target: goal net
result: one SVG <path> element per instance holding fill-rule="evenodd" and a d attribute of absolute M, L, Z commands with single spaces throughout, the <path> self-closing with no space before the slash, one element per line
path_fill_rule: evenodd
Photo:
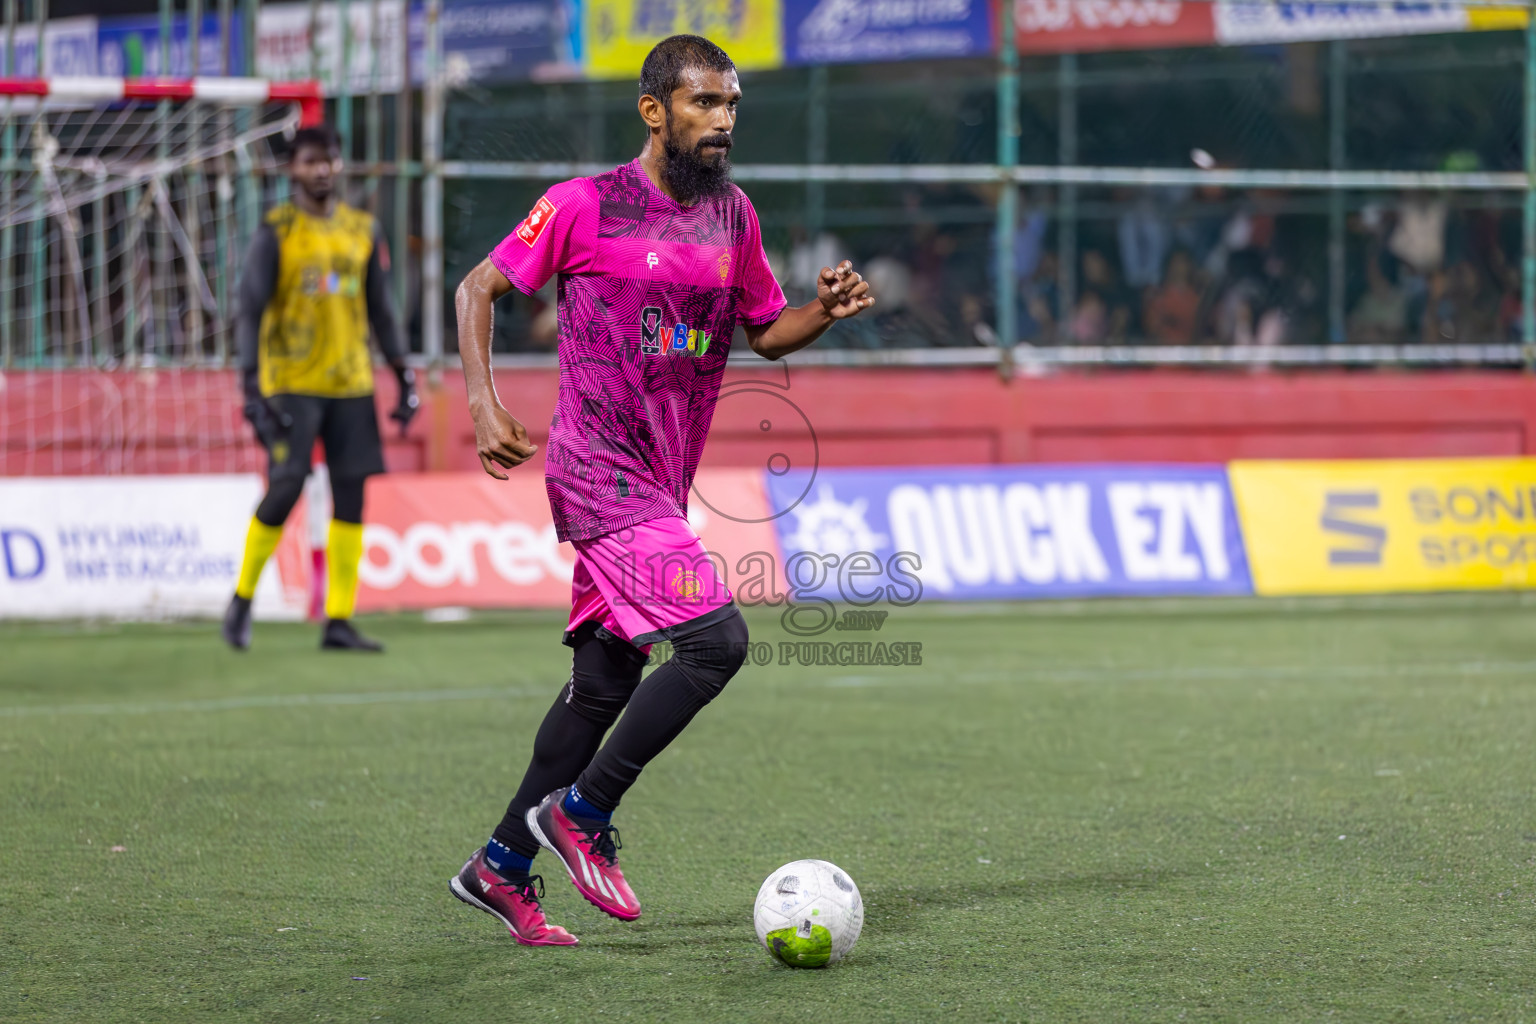
<path fill-rule="evenodd" d="M 0 475 L 235 471 L 257 468 L 259 461 L 239 420 L 238 387 L 225 368 L 233 356 L 232 316 L 240 256 L 265 206 L 279 196 L 286 183 L 278 173 L 288 139 L 301 124 L 320 119 L 320 96 L 313 83 L 272 83 L 255 79 L 130 80 L 99 78 L 60 78 L 0 81 L 0 280 Z"/>

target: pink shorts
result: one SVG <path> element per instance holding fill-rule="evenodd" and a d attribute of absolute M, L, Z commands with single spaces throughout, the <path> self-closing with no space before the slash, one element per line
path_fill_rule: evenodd
<path fill-rule="evenodd" d="M 608 631 L 647 651 L 651 644 L 709 623 L 708 617 L 731 605 L 732 595 L 725 584 L 724 570 L 683 517 L 669 517 L 652 520 L 591 539 L 572 541 L 577 554 L 572 587 L 572 608 L 566 632 L 567 642 L 582 623 L 595 620 Z"/>

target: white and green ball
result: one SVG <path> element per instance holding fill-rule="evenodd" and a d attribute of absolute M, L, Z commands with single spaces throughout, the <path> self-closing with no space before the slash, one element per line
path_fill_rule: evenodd
<path fill-rule="evenodd" d="M 771 873 L 758 892 L 754 912 L 756 934 L 771 956 L 787 965 L 800 968 L 821 967 L 838 961 L 852 949 L 862 929 L 864 910 L 859 890 L 848 875 L 836 866 L 824 860 L 796 860 Z"/>

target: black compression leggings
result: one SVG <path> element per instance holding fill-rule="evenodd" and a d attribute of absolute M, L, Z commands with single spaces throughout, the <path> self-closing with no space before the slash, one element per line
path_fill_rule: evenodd
<path fill-rule="evenodd" d="M 531 858 L 540 848 L 524 821 L 526 812 L 552 791 L 572 784 L 591 761 L 608 730 L 618 718 L 640 682 L 645 656 L 630 644 L 613 636 L 598 637 L 596 624 L 588 621 L 577 629 L 571 678 L 545 717 L 536 736 L 531 761 L 518 790 L 492 837 L 521 855 Z"/>
<path fill-rule="evenodd" d="M 602 809 L 612 810 L 648 763 L 663 751 L 705 705 L 715 698 L 744 662 L 748 637 L 746 624 L 733 605 L 696 631 L 672 639 L 673 657 L 640 682 L 644 656 L 634 647 L 616 638 L 599 639 L 593 623 L 585 623 L 578 631 L 572 678 L 544 719 L 536 738 L 532 760 L 518 791 L 493 835 L 498 842 L 529 858 L 539 849 L 526 825 L 524 814 L 551 792 L 577 782 L 583 799 Z M 605 744 L 602 739 L 622 711 L 623 717 Z"/>
<path fill-rule="evenodd" d="M 302 493 L 305 478 L 285 477 L 271 482 L 267 492 L 256 510 L 255 518 L 267 526 L 278 527 L 283 526 Z M 333 505 L 333 518 L 339 521 L 357 524 L 362 522 L 365 478 L 339 479 L 332 477 L 331 486 Z"/>

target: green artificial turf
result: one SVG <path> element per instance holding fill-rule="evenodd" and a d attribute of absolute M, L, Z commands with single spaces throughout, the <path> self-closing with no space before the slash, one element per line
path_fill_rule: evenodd
<path fill-rule="evenodd" d="M 384 658 L 318 653 L 312 627 L 260 626 L 249 655 L 222 650 L 211 625 L 0 625 L 0 1021 L 822 1021 L 1536 1021 L 1536 602 L 1509 595 L 1284 602 L 1212 601 L 896 608 L 879 634 L 828 636 L 922 643 L 922 667 L 750 667 L 646 773 L 620 810 L 624 866 L 646 909 L 635 925 L 602 918 L 542 854 L 549 915 L 582 937 L 579 949 L 522 949 L 489 917 L 453 901 L 445 883 L 496 822 L 526 762 L 536 724 L 569 669 L 556 615 L 498 615 L 436 626 L 408 616 L 364 623 L 391 646 Z M 863 938 L 846 961 L 820 972 L 779 967 L 754 943 L 750 905 L 761 880 L 783 861 L 829 858 L 860 884 L 868 910 Z M 786 640 L 772 616 L 752 615 L 755 639 Z"/>

